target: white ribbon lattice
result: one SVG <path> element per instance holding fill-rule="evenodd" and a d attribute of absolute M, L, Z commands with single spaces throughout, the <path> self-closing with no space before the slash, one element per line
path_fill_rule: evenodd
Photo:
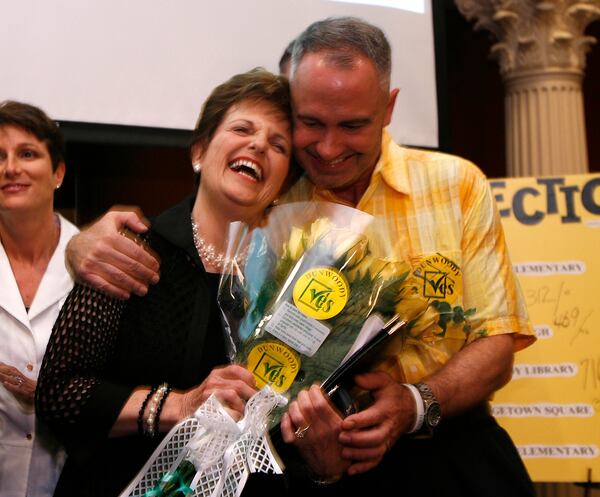
<path fill-rule="evenodd" d="M 269 413 L 276 407 L 283 405 L 287 402 L 285 398 L 266 386 L 252 397 L 246 405 L 244 417 L 236 423 L 213 395 L 197 409 L 194 415 L 175 426 L 160 444 L 142 469 L 126 489 L 121 493 L 120 497 L 142 497 L 147 494 L 152 495 L 162 495 L 155 489 L 165 474 L 173 474 L 183 461 L 190 461 L 197 471 L 189 485 L 187 495 L 196 496 L 227 497 L 239 497 L 250 472 L 282 473 L 282 469 L 271 450 L 266 438 L 266 431 Z"/>

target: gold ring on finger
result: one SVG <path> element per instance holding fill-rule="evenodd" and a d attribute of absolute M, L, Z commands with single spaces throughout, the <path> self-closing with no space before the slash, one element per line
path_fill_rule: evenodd
<path fill-rule="evenodd" d="M 309 424 L 305 426 L 297 429 L 295 430 L 294 434 L 297 439 L 301 439 L 304 438 L 306 433 L 310 427 L 310 424 Z"/>

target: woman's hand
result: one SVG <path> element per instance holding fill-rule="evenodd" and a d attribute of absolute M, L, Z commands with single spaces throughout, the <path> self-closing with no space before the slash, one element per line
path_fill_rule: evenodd
<path fill-rule="evenodd" d="M 0 362 L 0 380 L 6 389 L 10 392 L 22 403 L 33 406 L 34 402 L 35 392 L 37 382 L 26 377 L 24 374 L 14 367 Z"/>
<path fill-rule="evenodd" d="M 193 414 L 201 404 L 207 400 L 214 393 L 218 399 L 229 411 L 236 420 L 243 415 L 247 400 L 256 392 L 256 384 L 253 375 L 244 367 L 237 365 L 227 365 L 229 366 L 215 368 L 201 384 L 181 394 L 179 420 Z"/>
<path fill-rule="evenodd" d="M 235 365 L 214 368 L 201 384 L 186 391 L 173 391 L 169 394 L 161 411 L 159 428 L 160 432 L 166 432 L 179 422 L 193 414 L 201 404 L 214 394 L 232 417 L 237 420 L 243 415 L 246 402 L 255 392 L 255 380 L 251 373 L 243 367 Z M 109 435 L 114 437 L 126 435 L 137 432 L 140 407 L 150 391 L 147 387 L 141 387 L 134 391 L 125 404 Z"/>
<path fill-rule="evenodd" d="M 338 440 L 341 430 L 342 418 L 332 405 L 319 386 L 313 385 L 310 389 L 301 391 L 295 400 L 290 405 L 287 413 L 282 417 L 281 426 L 283 440 L 296 446 L 303 458 L 305 463 L 312 473 L 320 479 L 334 481 L 342 477 L 352 462 L 342 458 L 343 447 Z"/>

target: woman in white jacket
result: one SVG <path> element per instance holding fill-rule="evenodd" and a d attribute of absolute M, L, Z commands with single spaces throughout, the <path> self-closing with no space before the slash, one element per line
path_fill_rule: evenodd
<path fill-rule="evenodd" d="M 43 497 L 52 495 L 62 466 L 63 452 L 36 419 L 33 406 L 36 381 L 53 324 L 73 284 L 64 262 L 64 252 L 68 241 L 79 230 L 53 210 L 54 191 L 61 186 L 65 172 L 63 140 L 57 125 L 40 109 L 26 104 L 7 101 L 0 103 L 0 344 L 0 470 L 0 496 L 5 497 Z"/>

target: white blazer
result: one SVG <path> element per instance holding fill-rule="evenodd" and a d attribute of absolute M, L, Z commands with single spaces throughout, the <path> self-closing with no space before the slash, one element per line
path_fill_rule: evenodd
<path fill-rule="evenodd" d="M 28 313 L 26 311 L 4 248 L 0 242 L 0 361 L 15 367 L 33 380 L 37 379 L 51 331 L 60 309 L 73 285 L 73 281 L 66 269 L 64 259 L 67 242 L 79 231 L 75 226 L 59 215 L 61 229 L 59 242 L 46 270 Z M 57 444 L 36 421 L 32 406 L 23 406 L 0 382 L 0 497 L 51 497 L 64 461 L 64 454 Z"/>

